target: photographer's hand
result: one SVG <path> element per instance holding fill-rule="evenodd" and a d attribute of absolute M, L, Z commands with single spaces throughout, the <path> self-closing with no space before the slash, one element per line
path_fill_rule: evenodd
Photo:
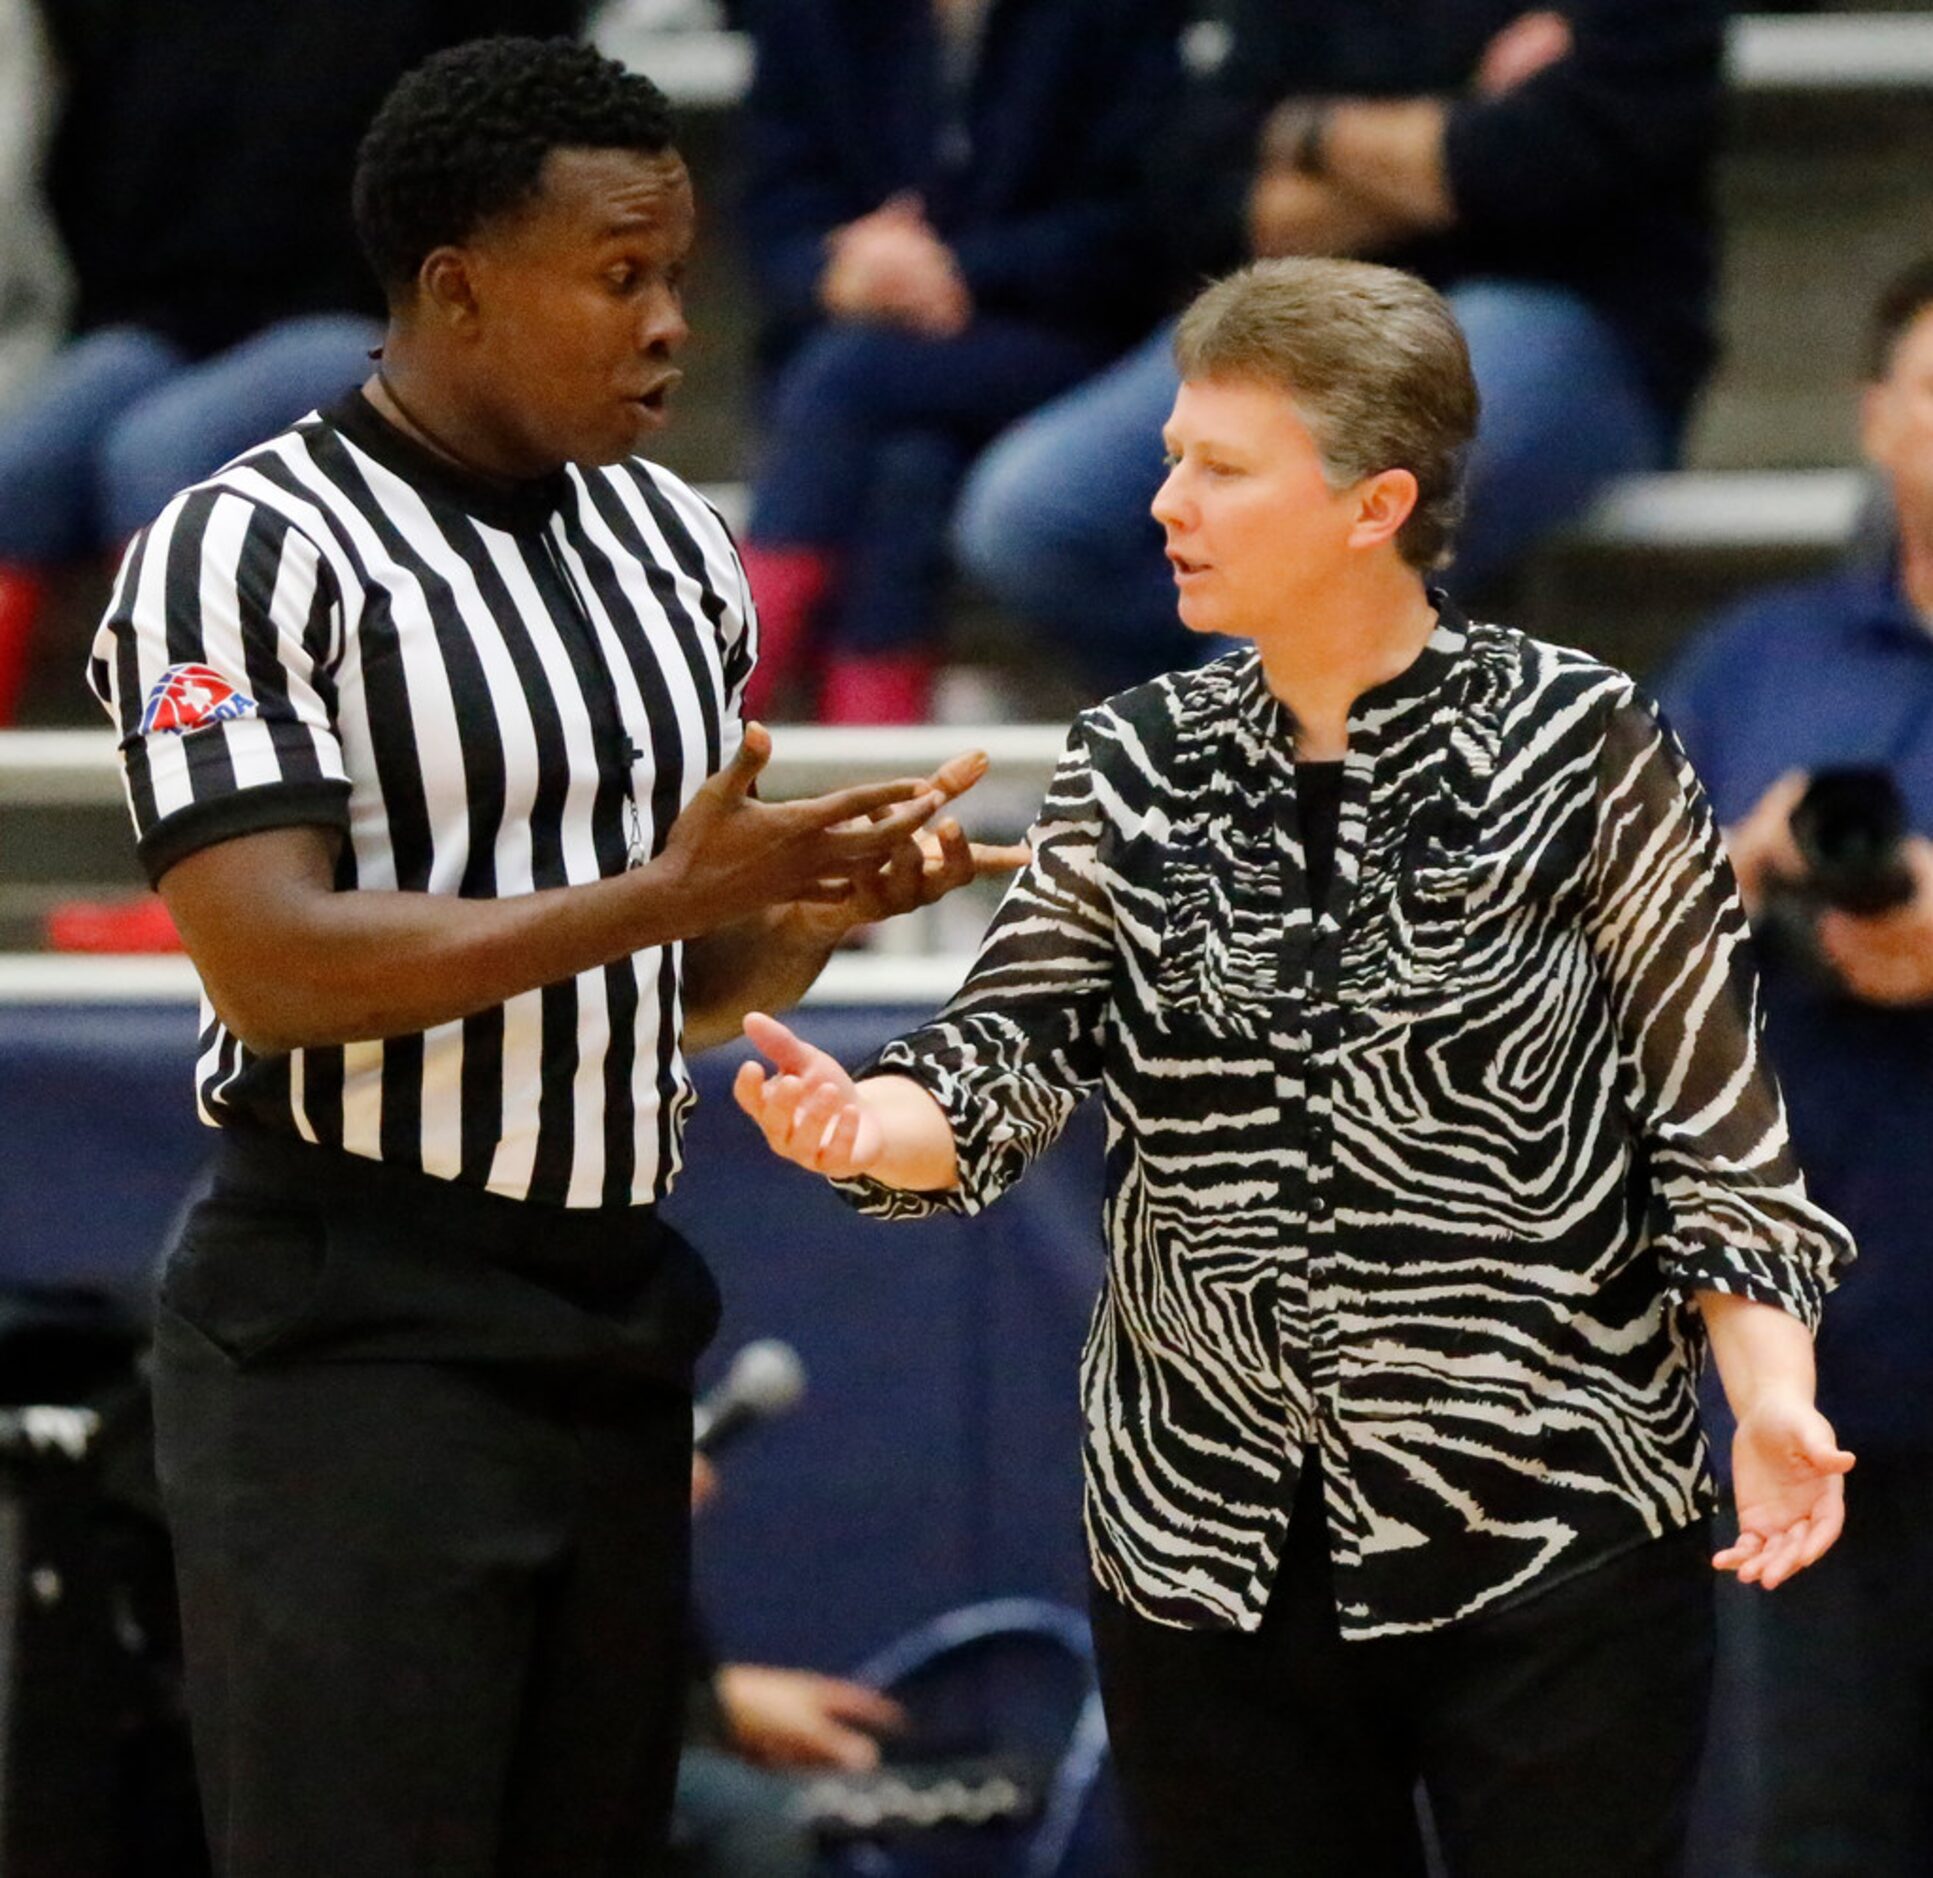
<path fill-rule="evenodd" d="M 1864 918 L 1836 910 L 1825 912 L 1818 924 L 1819 948 L 1847 990 L 1862 1000 L 1885 1005 L 1908 1005 L 1933 1002 L 1933 843 L 1916 835 L 1905 843 L 1904 856 L 1916 886 L 1912 899 L 1904 905 L 1882 915 Z"/>
<path fill-rule="evenodd" d="M 1794 769 L 1786 772 L 1767 789 L 1743 820 L 1724 830 L 1725 844 L 1747 915 L 1757 921 L 1769 886 L 1777 879 L 1798 880 L 1806 869 L 1791 834 L 1791 815 L 1804 795 L 1810 779 L 1806 772 Z"/>

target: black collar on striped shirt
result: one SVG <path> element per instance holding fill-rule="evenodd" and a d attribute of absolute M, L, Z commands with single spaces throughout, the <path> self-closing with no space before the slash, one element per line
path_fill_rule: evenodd
<path fill-rule="evenodd" d="M 540 532 L 566 500 L 570 483 L 562 469 L 538 478 L 516 481 L 493 480 L 462 469 L 386 419 L 357 387 L 324 411 L 323 416 L 353 443 L 420 490 L 449 502 L 487 525 L 520 534 Z"/>

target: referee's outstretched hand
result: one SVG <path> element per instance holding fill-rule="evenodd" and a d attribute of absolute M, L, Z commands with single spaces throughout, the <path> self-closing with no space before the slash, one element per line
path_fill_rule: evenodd
<path fill-rule="evenodd" d="M 705 925 L 723 925 L 782 902 L 850 900 L 857 880 L 870 880 L 948 800 L 946 789 L 926 779 L 905 779 L 860 785 L 816 797 L 770 804 L 758 800 L 755 786 L 772 753 L 771 734 L 759 723 L 748 723 L 735 759 L 700 789 L 674 823 L 659 861 L 691 899 Z"/>
<path fill-rule="evenodd" d="M 901 838 L 887 857 L 870 871 L 852 875 L 850 892 L 830 902 L 799 907 L 801 920 L 834 938 L 847 929 L 926 907 L 984 876 L 1015 872 L 1032 857 L 1026 844 L 1001 845 L 969 842 L 960 823 L 950 816 Z M 950 802 L 967 791 L 985 775 L 989 763 L 984 751 L 963 752 L 942 763 L 923 784 Z"/>

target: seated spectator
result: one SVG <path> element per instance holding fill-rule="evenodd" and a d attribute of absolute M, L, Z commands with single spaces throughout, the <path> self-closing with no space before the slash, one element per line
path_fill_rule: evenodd
<path fill-rule="evenodd" d="M 673 1870 L 678 1878 L 809 1878 L 819 1868 L 817 1836 L 799 1803 L 801 1776 L 825 1770 L 865 1771 L 881 1762 L 879 1737 L 903 1727 L 906 1718 L 896 1703 L 869 1686 L 801 1669 L 713 1661 L 705 1642 L 706 1626 L 696 1613 L 692 1625 L 697 1644 L 673 1818 Z M 702 1454 L 693 1455 L 692 1510 L 701 1511 L 717 1490 L 716 1470 Z"/>
<path fill-rule="evenodd" d="M 54 81 L 37 7 L 32 0 L 0 0 L 0 414 L 56 346 L 63 326 L 68 287 L 65 264 L 43 196 L 44 153 L 51 127 Z M 32 592 L 0 583 L 0 724 L 7 721 L 24 672 L 24 658 Z"/>
<path fill-rule="evenodd" d="M 865 1685 L 800 1669 L 724 1663 L 694 1691 L 693 1711 L 680 1764 L 673 1822 L 674 1868 L 680 1878 L 807 1878 L 820 1869 L 818 1835 L 802 1802 L 809 1778 L 824 1771 L 858 1772 L 880 1764 L 879 1735 L 902 1725 L 904 1717 L 893 1701 Z"/>
<path fill-rule="evenodd" d="M 1668 465 L 1712 352 L 1710 174 L 1718 127 L 1723 10 L 1719 0 L 1576 0 L 1526 13 L 1522 0 L 1423 0 L 1398 8 L 1356 0 L 1223 0 L 1204 8 L 1183 39 L 1186 84 L 1171 134 L 1157 152 L 1150 209 L 1171 241 L 1180 291 L 1255 254 L 1359 254 L 1411 268 L 1445 291 L 1468 337 L 1484 409 L 1452 586 L 1468 591 L 1504 570 L 1541 535 L 1576 514 L 1607 477 Z M 1047 629 L 1079 657 L 1096 690 L 1113 690 L 1185 659 L 1160 532 L 1146 511 L 1161 474 L 1158 434 L 1177 389 L 1166 327 L 1106 373 L 1018 425 L 983 456 L 962 498 L 957 542 L 967 568 L 1012 610 Z"/>
<path fill-rule="evenodd" d="M 181 489 L 359 379 L 382 331 L 351 228 L 348 200 L 356 137 L 396 77 L 438 46 L 495 31 L 564 31 L 576 26 L 580 0 L 411 0 L 349 11 L 329 0 L 263 7 L 248 0 L 182 0 L 166 7 L 105 0 L 50 12 L 68 85 L 51 161 L 51 197 L 77 274 L 79 336 L 0 412 L 0 723 L 11 716 L 45 570 L 114 551 Z"/>
<path fill-rule="evenodd" d="M 1144 142 L 1163 112 L 1175 44 L 1169 0 L 763 0 L 748 10 L 758 60 L 746 124 L 750 169 L 746 230 L 767 315 L 765 439 L 744 558 L 761 617 L 761 661 L 749 707 L 762 715 L 815 649 L 824 655 L 818 714 L 834 722 L 916 722 L 926 715 L 945 536 L 958 485 L 975 454 L 1001 427 L 1093 373 L 1132 339 L 1153 311 L 1133 185 Z"/>
<path fill-rule="evenodd" d="M 1819 1404 L 1859 1457 L 1842 1543 L 1799 1581 L 1740 1615 L 1751 1625 L 1761 1737 L 1746 1754 L 1759 1773 L 1756 1845 L 1746 1864 L 1760 1878 L 1920 1878 L 1933 1869 L 1933 1831 L 1926 1758 L 1933 1728 L 1933 1428 L 1933 1261 L 1925 1241 L 1933 1200 L 1933 768 L 1933 257 L 1905 272 L 1881 298 L 1873 321 L 1861 422 L 1864 450 L 1887 486 L 1897 545 L 1861 547 L 1829 576 L 1751 597 L 1695 641 L 1661 690 L 1672 720 L 1709 791 L 1761 941 L 1767 1044 L 1786 1094 L 1793 1141 L 1815 1199 L 1845 1222 L 1862 1248 L 1819 1337 Z M 1796 839 L 1793 816 L 1815 774 L 1849 767 L 1887 772 L 1902 799 L 1905 828 L 1893 890 L 1904 902 L 1876 915 L 1850 910 L 1847 883 L 1822 876 L 1817 838 Z M 1884 867 L 1886 842 L 1860 838 L 1874 872 Z"/>
<path fill-rule="evenodd" d="M 59 340 L 68 294 L 65 262 L 43 193 L 45 149 L 51 133 L 55 80 L 35 0 L 0 0 L 0 408 L 30 377 Z"/>

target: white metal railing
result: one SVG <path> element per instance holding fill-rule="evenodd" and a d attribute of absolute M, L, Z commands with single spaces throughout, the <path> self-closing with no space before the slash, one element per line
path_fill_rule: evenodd
<path fill-rule="evenodd" d="M 1866 472 L 1851 468 L 1752 471 L 1663 471 L 1616 478 L 1569 531 L 1571 538 L 1609 547 L 1679 548 L 1830 547 L 1846 540 L 1873 485 Z M 704 484 L 703 493 L 741 534 L 749 495 L 742 482 Z"/>
<path fill-rule="evenodd" d="M 1607 489 L 1573 530 L 1573 538 L 1604 546 L 1693 549 L 1701 548 L 1832 547 L 1848 539 L 1873 485 L 1865 472 L 1853 468 L 1793 471 L 1671 472 L 1623 477 Z"/>
<path fill-rule="evenodd" d="M 1749 92 L 1916 89 L 1933 85 L 1933 14 L 1840 14 L 1815 17 L 1741 16 L 1731 22 L 1728 39 L 1728 74 L 1734 88 Z"/>
<path fill-rule="evenodd" d="M 960 807 L 970 832 L 1008 839 L 1030 820 L 1065 741 L 1062 726 L 843 728 L 780 725 L 774 729 L 775 751 L 765 790 L 773 798 L 823 792 L 861 779 L 929 773 L 947 758 L 969 748 L 985 749 L 990 757 L 989 773 Z M 956 988 L 992 902 L 987 887 L 875 929 L 868 950 L 835 955 L 808 1001 L 817 1004 L 898 1004 L 931 1009 Z M 192 1001 L 200 995 L 192 966 L 181 957 L 0 954 L 0 1003 L 138 1003 Z M 110 731 L 0 731 L 0 809 L 120 805 L 120 768 Z"/>
<path fill-rule="evenodd" d="M 1727 67 L 1731 86 L 1745 92 L 1909 90 L 1933 86 L 1933 13 L 1851 13 L 1814 17 L 1748 14 L 1732 19 L 1728 30 Z M 664 30 L 653 26 L 647 10 L 613 5 L 597 24 L 594 37 L 607 54 L 648 72 L 678 104 L 701 109 L 726 109 L 742 100 L 751 79 L 752 53 L 746 36 L 722 30 Z"/>
<path fill-rule="evenodd" d="M 982 800 L 998 795 L 1004 806 L 1025 795 L 1029 811 L 1043 793 L 1066 738 L 1062 725 L 922 726 L 854 728 L 781 724 L 773 727 L 774 757 L 761 787 L 775 799 L 819 793 L 868 779 L 927 774 L 951 756 L 973 749 L 984 749 L 991 760 L 987 778 L 977 787 Z M 122 798 L 120 768 L 111 731 L 78 730 L 0 731 L 0 806 L 84 806 L 117 804 Z"/>
<path fill-rule="evenodd" d="M 185 956 L 94 956 L 0 953 L 0 1005 L 110 1005 L 196 1003 L 201 991 L 193 965 Z M 927 1011 L 937 1007 L 960 985 L 971 953 L 958 951 L 907 958 L 858 952 L 836 954 L 805 1001 L 809 1006 L 902 1005 Z"/>
<path fill-rule="evenodd" d="M 749 88 L 753 55 L 747 35 L 721 30 L 663 30 L 625 18 L 622 9 L 614 9 L 593 27 L 593 39 L 606 55 L 650 76 L 678 106 L 699 109 L 724 109 L 740 102 Z"/>

